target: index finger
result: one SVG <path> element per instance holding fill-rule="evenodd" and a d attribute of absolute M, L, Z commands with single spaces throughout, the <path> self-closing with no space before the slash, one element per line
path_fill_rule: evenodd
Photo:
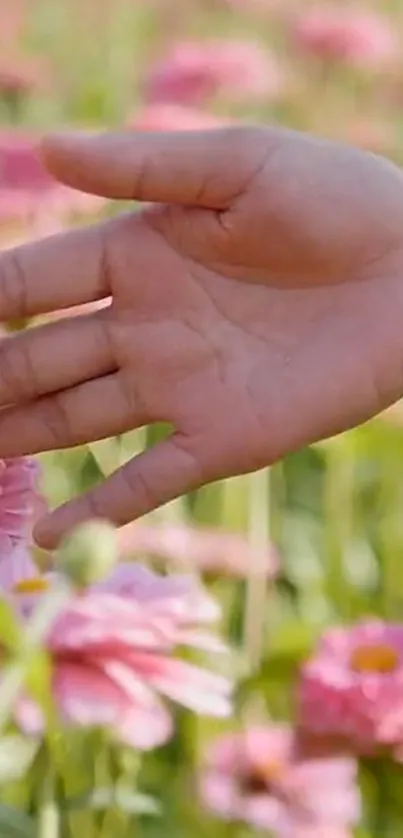
<path fill-rule="evenodd" d="M 108 284 L 107 230 L 112 221 L 92 227 L 54 235 L 47 238 L 0 252 L 0 321 L 23 318 L 98 300 L 108 296 L 110 292 Z"/>

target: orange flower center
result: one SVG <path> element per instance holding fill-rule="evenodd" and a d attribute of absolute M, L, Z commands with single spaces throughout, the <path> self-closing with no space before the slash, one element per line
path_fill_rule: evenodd
<path fill-rule="evenodd" d="M 358 646 L 352 653 L 350 661 L 351 667 L 358 672 L 377 673 L 391 673 L 398 667 L 399 661 L 399 657 L 398 653 L 393 647 L 386 644 L 378 644 Z"/>
<path fill-rule="evenodd" d="M 22 594 L 41 593 L 49 589 L 49 582 L 43 577 L 38 576 L 28 579 L 24 579 L 17 583 L 13 587 L 13 593 L 18 594 Z"/>
<path fill-rule="evenodd" d="M 248 770 L 246 767 L 245 773 L 240 780 L 243 793 L 253 794 L 266 793 L 272 784 L 280 780 L 283 774 L 284 768 L 280 761 L 271 760 L 266 763 L 256 764 Z"/>

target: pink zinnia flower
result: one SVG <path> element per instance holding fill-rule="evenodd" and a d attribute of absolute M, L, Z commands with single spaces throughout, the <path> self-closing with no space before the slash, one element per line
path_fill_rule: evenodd
<path fill-rule="evenodd" d="M 294 27 L 294 40 L 303 51 L 323 59 L 341 61 L 357 67 L 376 69 L 383 66 L 396 56 L 398 44 L 394 31 L 386 18 L 374 12 L 337 6 L 327 7 L 315 7 L 303 13 L 298 19 Z"/>
<path fill-rule="evenodd" d="M 33 222 L 38 226 L 41 221 L 51 226 L 72 215 L 96 211 L 103 203 L 103 199 L 86 195 L 57 183 L 45 169 L 34 149 L 35 141 L 33 137 L 15 132 L 0 132 L 0 223 L 15 222 Z"/>
<path fill-rule="evenodd" d="M 12 100 L 19 99 L 28 94 L 37 87 L 37 80 L 35 76 L 31 71 L 31 68 L 17 61 L 3 61 L 0 62 L 0 97 L 3 97 L 7 100 Z"/>
<path fill-rule="evenodd" d="M 20 458 L 0 460 L 0 558 L 8 554 L 15 548 L 28 540 L 31 532 L 32 519 L 37 501 L 37 484 L 39 473 L 39 466 L 36 460 L 30 457 L 20 457 Z"/>
<path fill-rule="evenodd" d="M 37 461 L 29 457 L 23 457 L 12 459 L 0 460 L 0 588 L 8 589 L 20 578 L 29 578 L 37 575 L 38 571 L 29 551 L 32 528 L 40 500 L 37 485 L 39 474 L 39 467 Z"/>
<path fill-rule="evenodd" d="M 16 102 L 42 87 L 46 76 L 44 67 L 38 61 L 13 53 L 8 52 L 0 56 L 0 97 L 2 96 L 8 101 L 18 103 Z"/>
<path fill-rule="evenodd" d="M 254 549 L 245 537 L 240 534 L 211 529 L 203 529 L 182 525 L 149 525 L 139 522 L 135 522 L 119 529 L 119 543 L 122 556 L 127 557 L 146 555 L 160 562 L 171 563 L 177 569 L 185 570 L 194 567 L 200 572 L 245 578 L 254 564 L 255 555 Z M 265 551 L 262 564 L 265 577 L 273 578 L 278 568 L 278 559 L 273 548 L 269 545 Z"/>
<path fill-rule="evenodd" d="M 168 54 L 153 67 L 146 84 L 146 98 L 150 103 L 167 102 L 182 104 L 200 105 L 212 98 L 219 96 L 238 100 L 255 98 L 276 99 L 282 94 L 284 87 L 284 77 L 277 60 L 268 50 L 263 50 L 257 43 L 245 41 L 214 40 L 202 42 L 183 42 L 176 44 Z"/>
<path fill-rule="evenodd" d="M 30 457 L 21 457 L 0 460 L 0 560 L 11 553 L 16 548 L 30 541 L 33 521 L 40 502 L 40 496 L 38 491 L 39 465 L 35 459 Z"/>
<path fill-rule="evenodd" d="M 299 692 L 299 710 L 301 727 L 315 735 L 342 740 L 359 753 L 371 754 L 384 746 L 403 746 L 403 625 L 371 621 L 348 628 L 337 628 L 327 631 L 322 638 L 316 654 L 304 665 Z M 396 723 L 401 717 L 402 723 Z"/>
<path fill-rule="evenodd" d="M 170 131 L 203 130 L 222 126 L 224 121 L 213 115 L 200 110 L 179 105 L 167 103 L 157 104 L 146 106 L 130 119 L 128 127 L 136 130 L 155 131 Z"/>
<path fill-rule="evenodd" d="M 126 744 L 142 749 L 157 747 L 171 736 L 171 717 L 159 694 L 193 710 L 215 716 L 226 716 L 230 711 L 230 685 L 228 680 L 176 657 L 177 647 L 184 645 L 215 652 L 223 650 L 223 646 L 211 632 L 208 625 L 218 617 L 218 607 L 192 579 L 187 577 L 161 577 L 136 564 L 120 564 L 106 582 L 95 585 L 84 594 L 75 596 L 55 621 L 46 640 L 46 646 L 53 662 L 53 686 L 55 702 L 65 723 L 82 726 L 107 726 Z M 41 592 L 52 584 L 52 573 L 48 578 L 22 579 L 14 585 L 10 594 L 21 615 L 25 617 L 40 600 Z M 15 709 L 18 721 L 24 730 L 32 731 L 32 718 L 41 727 L 36 705 L 25 696 L 24 702 Z"/>
<path fill-rule="evenodd" d="M 249 728 L 243 732 L 225 735 L 213 743 L 207 757 L 207 763 L 201 784 L 202 799 L 207 807 L 218 816 L 227 820 L 244 821 L 256 829 L 266 830 L 278 838 L 325 838 L 329 834 L 348 836 L 347 829 L 356 823 L 360 814 L 360 803 L 356 780 L 356 762 L 348 757 L 313 759 L 304 758 L 293 730 L 285 725 L 269 725 Z"/>

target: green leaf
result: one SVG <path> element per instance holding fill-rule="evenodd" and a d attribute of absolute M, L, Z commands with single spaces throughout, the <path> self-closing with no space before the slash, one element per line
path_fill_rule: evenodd
<path fill-rule="evenodd" d="M 52 666 L 50 656 L 42 649 L 37 651 L 28 665 L 26 673 L 25 681 L 27 689 L 31 697 L 35 699 L 45 714 L 48 722 L 54 719 L 54 705 L 52 697 Z"/>
<path fill-rule="evenodd" d="M 94 811 L 104 811 L 114 808 L 130 814 L 156 816 L 160 814 L 160 808 L 158 803 L 153 797 L 135 792 L 129 788 L 101 787 L 89 791 L 88 793 L 78 796 L 69 800 L 64 804 L 64 808 L 70 810 L 79 810 L 90 809 Z"/>
<path fill-rule="evenodd" d="M 311 653 L 317 639 L 320 635 L 320 629 L 308 624 L 306 621 L 297 619 L 288 621 L 274 631 L 271 635 L 269 649 L 269 660 L 271 657 L 299 661 L 304 659 Z"/>
<path fill-rule="evenodd" d="M 121 811 L 130 814 L 154 816 L 158 816 L 161 814 L 161 810 L 157 800 L 151 796 L 135 792 L 128 788 L 118 788 L 116 791 L 116 805 Z"/>
<path fill-rule="evenodd" d="M 0 785 L 18 780 L 21 776 L 27 772 L 39 748 L 39 743 L 34 739 L 28 739 L 16 734 L 3 737 L 0 741 Z"/>
<path fill-rule="evenodd" d="M 24 688 L 32 699 L 37 703 L 38 707 L 42 710 L 45 723 L 45 732 L 53 739 L 56 732 L 57 720 L 56 709 L 53 698 L 52 691 L 52 664 L 49 654 L 43 649 L 38 649 L 23 665 L 25 669 L 23 676 L 23 680 Z M 1 698 L 1 687 L 0 689 L 0 700 Z"/>
<path fill-rule="evenodd" d="M 10 807 L 4 805 L 0 803 L 0 832 L 1 838 L 36 838 L 36 833 L 34 824 L 32 820 L 21 812 Z"/>
<path fill-rule="evenodd" d="M 100 471 L 104 478 L 108 476 L 120 466 L 119 456 L 120 450 L 119 445 L 116 439 L 108 440 L 110 439 L 88 444 L 88 448 Z"/>
<path fill-rule="evenodd" d="M 21 642 L 22 634 L 21 627 L 14 611 L 8 602 L 4 600 L 0 600 L 0 647 L 6 647 L 7 651 L 12 651 L 17 650 Z"/>

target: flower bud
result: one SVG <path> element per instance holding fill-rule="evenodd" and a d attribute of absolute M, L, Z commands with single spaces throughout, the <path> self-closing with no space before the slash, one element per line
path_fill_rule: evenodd
<path fill-rule="evenodd" d="M 76 586 L 85 587 L 103 579 L 111 572 L 118 560 L 118 546 L 117 531 L 110 523 L 100 520 L 94 520 L 81 524 L 70 534 L 65 538 L 59 552 L 58 567 Z"/>

